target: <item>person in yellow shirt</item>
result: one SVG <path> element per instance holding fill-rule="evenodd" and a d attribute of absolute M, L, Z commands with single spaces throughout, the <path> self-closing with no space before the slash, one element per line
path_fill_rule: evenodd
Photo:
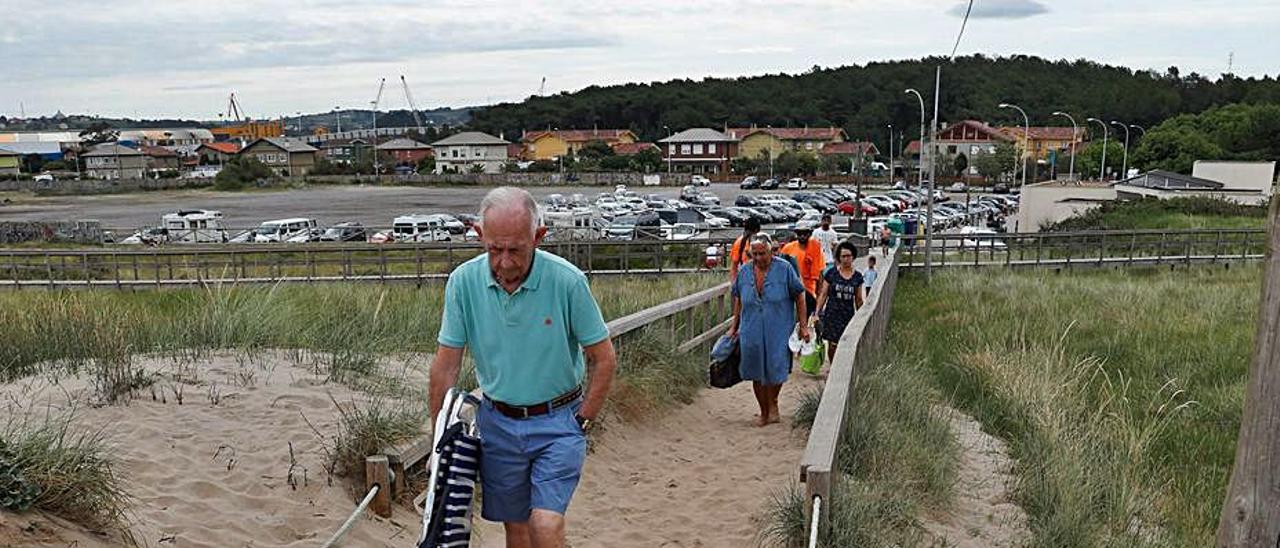
<path fill-rule="evenodd" d="M 811 315 L 816 306 L 816 298 L 821 280 L 825 262 L 821 244 L 816 240 L 812 238 L 812 228 L 796 228 L 796 239 L 782 247 L 781 252 L 794 258 L 798 267 L 798 273 L 805 288 L 807 309 Z"/>

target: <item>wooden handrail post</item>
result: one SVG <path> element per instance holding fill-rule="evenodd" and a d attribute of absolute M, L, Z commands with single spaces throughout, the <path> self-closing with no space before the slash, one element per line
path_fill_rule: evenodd
<path fill-rule="evenodd" d="M 1266 248 L 1265 271 L 1259 304 L 1260 310 L 1234 465 L 1217 532 L 1217 545 L 1222 548 L 1267 547 L 1280 547 L 1280 468 L 1276 465 L 1280 458 L 1280 198 L 1271 200 L 1268 243 Z"/>

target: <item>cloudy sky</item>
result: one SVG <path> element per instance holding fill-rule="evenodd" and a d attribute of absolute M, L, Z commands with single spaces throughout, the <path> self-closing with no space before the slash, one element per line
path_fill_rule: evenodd
<path fill-rule="evenodd" d="M 406 75 L 420 108 L 473 105 L 522 99 L 536 92 L 544 76 L 548 93 L 606 84 L 756 74 L 950 53 L 960 22 L 960 0 L 649 0 L 644 2 L 417 0 L 223 0 L 211 2 L 140 0 L 5 0 L 8 13 L 27 14 L 0 29 L 0 57 L 6 78 L 0 79 L 0 114 L 91 113 L 116 116 L 217 118 L 232 90 L 250 115 L 261 117 L 369 106 L 381 76 L 389 80 L 383 108 L 405 108 L 398 76 Z M 1212 76 L 1225 72 L 1232 51 L 1236 75 L 1280 74 L 1280 42 L 1274 36 L 1280 5 L 1276 0 L 978 0 L 959 52 L 998 55 L 1020 53 L 1055 58 L 1084 58 L 1137 68 L 1164 69 L 1170 65 Z"/>

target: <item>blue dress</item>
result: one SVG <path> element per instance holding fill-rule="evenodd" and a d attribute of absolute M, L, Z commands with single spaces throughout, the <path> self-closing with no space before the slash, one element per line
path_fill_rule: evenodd
<path fill-rule="evenodd" d="M 755 282 L 755 266 L 751 263 L 745 264 L 739 270 L 732 289 L 733 295 L 741 300 L 741 314 L 739 322 L 740 373 L 743 379 L 760 382 L 767 385 L 779 385 L 785 382 L 790 372 L 792 356 L 787 344 L 796 324 L 795 307 L 795 297 L 806 291 L 798 275 L 788 262 L 775 256 L 765 277 L 762 293 L 757 294 Z"/>

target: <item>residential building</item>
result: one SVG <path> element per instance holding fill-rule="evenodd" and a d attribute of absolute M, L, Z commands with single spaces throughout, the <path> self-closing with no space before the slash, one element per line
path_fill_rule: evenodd
<path fill-rule="evenodd" d="M 0 146 L 0 176 L 16 175 L 20 174 L 20 163 L 21 157 L 18 153 Z"/>
<path fill-rule="evenodd" d="M 240 148 L 239 144 L 230 141 L 222 142 L 203 143 L 195 151 L 200 165 L 222 165 L 233 158 L 239 152 Z"/>
<path fill-rule="evenodd" d="M 237 155 L 244 157 L 251 157 L 256 159 L 269 167 L 279 176 L 299 176 L 306 175 L 314 166 L 317 157 L 318 149 L 300 141 L 277 137 L 264 137 L 256 140 L 242 149 Z"/>
<path fill-rule="evenodd" d="M 691 128 L 659 140 L 668 171 L 716 175 L 729 173 L 730 160 L 737 155 L 738 140 L 722 132 L 709 128 Z"/>
<path fill-rule="evenodd" d="M 148 172 L 176 170 L 180 168 L 180 162 L 179 155 L 175 152 L 166 148 L 158 146 L 144 146 L 138 147 L 145 157 L 145 164 Z"/>
<path fill-rule="evenodd" d="M 202 128 L 169 128 L 167 129 L 132 129 L 120 130 L 118 139 L 121 143 L 130 146 L 189 147 L 192 151 L 201 144 L 214 142 L 214 135 L 210 130 Z"/>
<path fill-rule="evenodd" d="M 85 173 L 89 178 L 108 179 L 136 179 L 143 178 L 147 160 L 141 151 L 115 143 L 103 143 L 82 154 L 85 164 Z"/>
<path fill-rule="evenodd" d="M 611 145 L 615 155 L 624 156 L 630 156 L 651 149 L 660 153 L 659 147 L 653 143 L 647 142 L 632 142 L 630 143 L 618 143 Z"/>
<path fill-rule="evenodd" d="M 879 149 L 873 142 L 867 141 L 844 141 L 826 144 L 818 153 L 821 158 L 839 157 L 840 160 L 838 164 L 840 173 L 850 173 L 854 172 L 853 165 L 854 160 L 860 160 L 862 165 L 868 169 L 872 169 L 872 164 L 880 153 Z"/>
<path fill-rule="evenodd" d="M 462 132 L 435 142 L 431 144 L 436 160 L 436 173 L 452 172 L 467 173 L 477 168 L 484 173 L 499 173 L 508 159 L 508 147 L 511 143 L 501 138 L 480 132 Z"/>
<path fill-rule="evenodd" d="M 826 145 L 848 141 L 848 137 L 842 129 L 833 127 L 801 127 L 763 128 L 754 127 L 750 128 L 728 128 L 726 134 L 739 140 L 737 157 L 758 158 L 765 154 L 776 156 L 787 150 L 812 152 L 817 155 Z"/>
<path fill-rule="evenodd" d="M 1085 128 L 1032 126 L 1028 129 L 1024 126 L 1010 126 L 996 128 L 1002 133 L 1022 151 L 1024 157 L 1029 157 L 1038 161 L 1047 159 L 1063 150 L 1071 150 L 1074 145 L 1078 146 L 1085 138 Z M 1024 142 L 1029 134 L 1029 146 Z"/>
<path fill-rule="evenodd" d="M 336 139 L 317 142 L 321 157 L 330 162 L 346 164 L 357 162 L 366 157 L 370 146 L 369 142 L 359 138 Z"/>
<path fill-rule="evenodd" d="M 957 155 L 966 158 L 962 163 L 966 166 L 964 177 L 979 177 L 974 160 L 978 155 L 993 153 L 998 143 L 1011 143 L 1015 140 L 1000 129 L 992 127 L 982 122 L 973 120 L 966 120 L 955 124 L 943 127 L 937 134 L 938 156 L 949 166 L 955 165 Z M 948 168 L 946 175 L 955 175 Z M 943 176 L 941 167 L 939 177 Z"/>
<path fill-rule="evenodd" d="M 625 129 L 592 129 L 588 130 L 553 130 L 525 132 L 520 140 L 524 145 L 524 158 L 528 160 L 553 160 L 571 152 L 576 156 L 580 150 L 590 142 L 600 141 L 612 147 L 617 144 L 637 142 L 637 137 L 632 131 Z"/>
<path fill-rule="evenodd" d="M 418 162 L 432 154 L 432 150 L 430 146 L 409 138 L 397 138 L 375 146 L 377 150 L 391 156 L 398 165 L 416 166 Z"/>

